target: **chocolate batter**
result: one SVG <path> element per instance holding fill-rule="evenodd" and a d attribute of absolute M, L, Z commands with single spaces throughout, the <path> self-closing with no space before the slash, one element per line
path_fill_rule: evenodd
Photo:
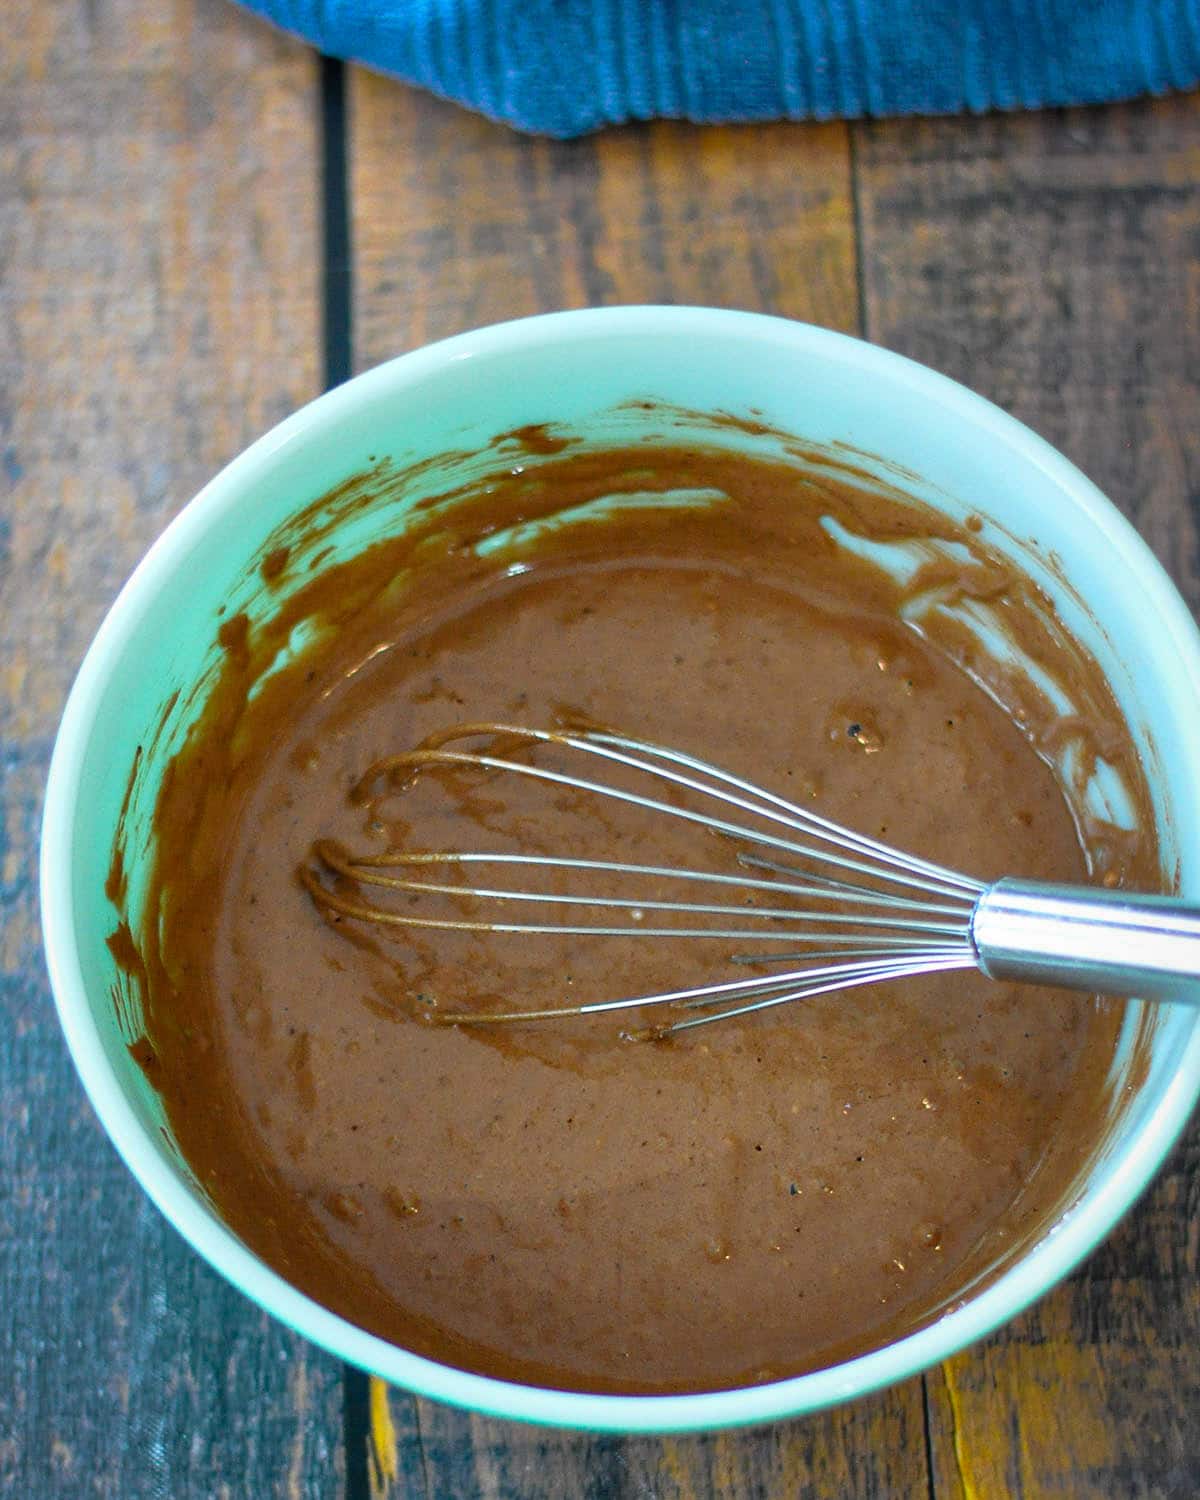
<path fill-rule="evenodd" d="M 595 810 L 535 788 L 450 775 L 363 804 L 349 791 L 368 764 L 456 721 L 497 719 L 547 726 L 566 710 L 696 753 L 860 830 L 972 874 L 1158 883 L 1154 838 L 1089 822 L 1052 761 L 1064 728 L 1036 692 L 981 656 L 951 623 L 903 624 L 900 607 L 926 589 L 998 600 L 1041 662 L 1073 684 L 1076 775 L 1101 752 L 1144 807 L 1142 776 L 1114 701 L 1030 584 L 992 558 L 980 542 L 828 457 L 797 466 L 689 447 L 591 451 L 536 430 L 498 444 L 494 473 L 425 508 L 409 531 L 344 564 L 310 569 L 304 533 L 335 510 L 372 505 L 399 477 L 377 470 L 314 507 L 264 554 L 260 574 L 279 601 L 260 621 L 223 621 L 224 671 L 160 791 L 151 910 L 164 915 L 135 934 L 145 1028 L 134 1052 L 162 1093 L 179 1146 L 227 1222 L 267 1262 L 332 1310 L 410 1349 L 487 1374 L 593 1391 L 700 1391 L 792 1375 L 874 1347 L 925 1324 L 993 1272 L 1061 1209 L 1103 1130 L 1120 1005 L 951 975 L 850 992 L 653 1043 L 624 1042 L 610 1017 L 500 1030 L 429 1025 L 430 1008 L 549 1006 L 731 976 L 722 944 L 438 933 L 395 934 L 322 916 L 296 876 L 320 836 L 357 848 L 504 848 L 714 865 L 714 841 L 631 810 Z M 832 540 L 830 518 L 859 537 L 953 539 L 958 557 L 900 585 Z M 578 511 L 611 494 L 635 496 L 622 506 Z"/>

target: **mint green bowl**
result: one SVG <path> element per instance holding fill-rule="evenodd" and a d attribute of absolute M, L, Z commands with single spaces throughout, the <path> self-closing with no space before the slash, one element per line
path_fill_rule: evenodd
<path fill-rule="evenodd" d="M 142 561 L 98 632 L 71 693 L 53 755 L 42 834 L 41 891 L 46 953 L 61 1023 L 92 1104 L 124 1160 L 160 1209 L 200 1254 L 259 1305 L 338 1356 L 418 1393 L 497 1416 L 598 1430 L 656 1431 L 715 1428 L 790 1417 L 847 1400 L 908 1377 L 988 1333 L 1043 1294 L 1100 1243 L 1157 1172 L 1200 1094 L 1200 1011 L 1161 1007 L 1150 1020 L 1149 1054 L 1074 1198 L 1055 1224 L 992 1283 L 916 1334 L 844 1364 L 767 1385 L 702 1395 L 638 1397 L 569 1393 L 488 1379 L 424 1359 L 362 1331 L 300 1293 L 251 1253 L 219 1219 L 171 1142 L 159 1101 L 126 1050 L 138 1020 L 113 999 L 122 982 L 105 941 L 116 918 L 103 889 L 129 773 L 138 746 L 144 750 L 127 812 L 133 903 L 142 887 L 156 781 L 188 722 L 188 693 L 213 670 L 218 606 L 265 608 L 255 565 L 272 530 L 328 489 L 385 453 L 398 461 L 482 449 L 497 432 L 548 421 L 614 441 L 636 434 L 652 419 L 627 403 L 652 397 L 698 412 L 751 413 L 807 441 L 847 443 L 922 475 L 915 492 L 955 517 L 984 515 L 993 544 L 1008 551 L 1050 591 L 1066 624 L 1103 665 L 1138 741 L 1153 794 L 1165 866 L 1193 900 L 1200 895 L 1200 640 L 1190 614 L 1148 549 L 1110 503 L 1070 464 L 1031 432 L 954 382 L 870 345 L 808 326 L 760 316 L 704 309 L 635 307 L 558 314 L 486 328 L 412 353 L 359 377 L 296 413 L 235 460 L 189 504 Z M 361 515 L 334 539 L 342 555 L 403 522 L 404 503 Z M 728 426 L 725 440 L 753 452 L 766 440 Z"/>

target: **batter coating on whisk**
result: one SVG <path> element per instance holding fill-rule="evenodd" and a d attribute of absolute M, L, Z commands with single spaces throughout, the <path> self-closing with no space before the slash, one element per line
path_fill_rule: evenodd
<path fill-rule="evenodd" d="M 320 837 L 350 848 L 522 846 L 660 864 L 711 864 L 710 834 L 618 808 L 601 820 L 569 798 L 450 776 L 391 800 L 349 795 L 369 765 L 456 720 L 553 722 L 567 711 L 690 751 L 858 830 L 973 875 L 1082 879 L 1089 859 L 1052 765 L 1054 715 L 1010 683 L 1014 720 L 953 659 L 963 639 L 923 640 L 898 614 L 909 592 L 835 541 L 828 522 L 884 543 L 922 535 L 929 517 L 829 462 L 813 469 L 670 447 L 593 453 L 567 447 L 493 476 L 493 487 L 288 596 L 269 625 L 238 633 L 219 687 L 164 791 L 158 815 L 163 932 L 139 934 L 149 984 L 145 1043 L 180 1146 L 230 1223 L 262 1256 L 327 1306 L 406 1346 L 471 1369 L 583 1390 L 704 1390 L 796 1373 L 875 1346 L 934 1317 L 1055 1213 L 1099 1136 L 1121 1007 L 948 973 L 830 997 L 647 1046 L 629 1046 L 603 1018 L 505 1031 L 428 1025 L 430 1008 L 535 1006 L 667 988 L 706 965 L 702 944 L 418 929 L 396 936 L 328 916 L 296 877 Z M 1036 636 L 1041 661 L 1070 682 L 1079 710 L 1073 730 L 1121 772 L 1137 809 L 1145 789 L 1120 716 L 1091 664 L 1036 624 L 1036 601 L 963 531 L 957 586 L 1011 601 L 1012 630 Z M 1149 887 L 1158 877 L 1153 837 L 1078 820 L 1095 873 Z M 708 497 L 660 509 L 628 506 L 571 526 L 540 524 L 608 494 Z M 284 670 L 266 675 L 302 618 L 336 623 Z M 478 539 L 509 529 L 516 541 L 481 551 Z"/>

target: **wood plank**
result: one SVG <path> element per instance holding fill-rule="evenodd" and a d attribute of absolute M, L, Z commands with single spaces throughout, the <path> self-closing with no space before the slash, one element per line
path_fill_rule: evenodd
<path fill-rule="evenodd" d="M 373 1490 L 375 1497 L 454 1496 L 458 1500 L 634 1500 L 708 1500 L 717 1495 L 749 1500 L 783 1497 L 792 1500 L 925 1496 L 927 1490 L 920 1381 L 814 1418 L 745 1431 L 670 1437 L 594 1436 L 492 1420 L 390 1392 L 390 1435 L 375 1424 Z M 395 1453 L 390 1464 L 377 1461 L 382 1449 Z"/>
<path fill-rule="evenodd" d="M 765 310 L 853 331 L 858 319 L 847 135 L 842 125 L 707 128 L 664 122 L 566 142 L 530 138 L 356 69 L 350 86 L 356 359 L 360 368 L 434 339 L 485 323 L 561 308 L 629 302 L 701 303 Z"/>
<path fill-rule="evenodd" d="M 934 365 L 996 400 L 1063 449 L 1126 511 L 1155 549 L 1194 607 L 1200 607 L 1200 459 L 1193 436 L 1200 428 L 1200 288 L 1196 271 L 1200 229 L 1200 103 L 1193 97 L 1112 109 L 963 121 L 855 127 L 867 330 L 871 338 Z M 1200 1493 L 1200 1265 L 1200 1129 L 1195 1125 L 1150 1194 L 1087 1266 L 1037 1308 L 981 1347 L 950 1361 L 930 1384 L 936 1491 L 939 1496 L 1190 1497 Z"/>
<path fill-rule="evenodd" d="M 858 315 L 848 136 L 843 125 L 699 129 L 666 122 L 566 143 L 529 139 L 357 70 L 350 79 L 356 362 L 362 368 L 415 345 L 486 322 L 563 307 L 649 301 L 725 305 L 770 311 L 853 331 Z M 658 1500 L 699 1500 L 710 1495 L 825 1497 L 909 1496 L 926 1492 L 922 1388 L 918 1381 L 845 1410 L 757 1431 L 671 1439 L 599 1437 L 490 1421 L 374 1386 L 372 1480 L 376 1500 L 422 1495 L 563 1500 L 654 1496 Z"/>
<path fill-rule="evenodd" d="M 311 57 L 222 0 L 173 0 L 163 7 L 122 0 L 52 5 L 14 0 L 0 57 L 0 545 L 0 1323 L 0 1493 L 24 1496 L 326 1496 L 342 1468 L 340 1366 L 266 1318 L 203 1266 L 144 1198 L 92 1119 L 58 1033 L 40 957 L 35 881 L 36 841 L 46 763 L 66 689 L 100 616 L 148 542 L 201 483 L 254 435 L 317 391 L 316 84 Z"/>

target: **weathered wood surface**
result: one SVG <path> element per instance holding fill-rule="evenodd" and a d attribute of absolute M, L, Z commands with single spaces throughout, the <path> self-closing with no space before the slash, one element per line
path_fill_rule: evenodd
<path fill-rule="evenodd" d="M 395 1391 L 386 1394 L 388 1417 L 374 1425 L 371 1493 L 379 1500 L 421 1496 L 489 1500 L 741 1500 L 794 1500 L 926 1497 L 928 1488 L 921 1382 L 917 1381 L 812 1419 L 739 1432 L 670 1437 L 597 1436 L 530 1427 L 472 1416 Z"/>
<path fill-rule="evenodd" d="M 1195 610 L 1200 607 L 1200 280 L 1200 107 L 1193 97 L 1112 109 L 986 120 L 861 127 L 856 138 L 866 332 L 873 339 L 935 365 L 1006 407 L 1065 451 L 1122 507 L 1150 542 Z M 929 1378 L 935 1495 L 973 1500 L 999 1496 L 1191 1500 L 1200 1493 L 1200 1127 L 1196 1121 L 1148 1197 L 1072 1280 L 982 1347 L 964 1353 Z"/>
<path fill-rule="evenodd" d="M 1151 1194 L 1092 1261 L 1026 1317 L 926 1377 L 831 1414 L 752 1432 L 663 1439 L 580 1436 L 473 1417 L 350 1378 L 349 1453 L 344 1452 L 341 1368 L 256 1312 L 207 1271 L 148 1207 L 92 1121 L 57 1034 L 38 951 L 34 848 L 46 758 L 69 679 L 103 609 L 153 534 L 211 471 L 320 384 L 318 74 L 312 57 L 220 0 L 103 0 L 50 7 L 18 0 L 0 63 L 0 1283 L 0 1493 L 27 1496 L 343 1495 L 381 1499 L 698 1500 L 702 1497 L 1193 1497 L 1200 1494 L 1200 1131 L 1194 1129 Z M 857 332 L 934 364 L 1001 402 L 1072 455 L 1130 513 L 1199 608 L 1196 430 L 1200 430 L 1200 113 L 1194 100 L 1011 119 L 705 130 L 658 124 L 566 144 L 531 140 L 352 70 L 349 115 L 354 361 L 358 368 L 463 327 L 558 307 L 636 301 L 696 302 L 763 309 Z"/>
<path fill-rule="evenodd" d="M 486 323 L 561 308 L 634 302 L 695 303 L 755 308 L 854 331 L 858 318 L 848 131 L 843 125 L 709 128 L 663 123 L 566 142 L 530 139 L 356 69 L 351 74 L 349 121 L 356 361 L 360 369 L 422 343 Z"/>
<path fill-rule="evenodd" d="M 336 1492 L 342 1465 L 341 1367 L 270 1321 L 204 1267 L 142 1195 L 93 1120 L 59 1035 L 40 956 L 36 889 L 36 842 L 45 769 L 63 698 L 91 634 L 124 577 L 173 512 L 248 440 L 319 389 L 315 70 L 311 57 L 217 0 L 102 0 L 78 5 L 9 0 L 0 57 L 0 947 L 0 1494 L 33 1500 L 45 1497 L 323 1496 Z"/>

